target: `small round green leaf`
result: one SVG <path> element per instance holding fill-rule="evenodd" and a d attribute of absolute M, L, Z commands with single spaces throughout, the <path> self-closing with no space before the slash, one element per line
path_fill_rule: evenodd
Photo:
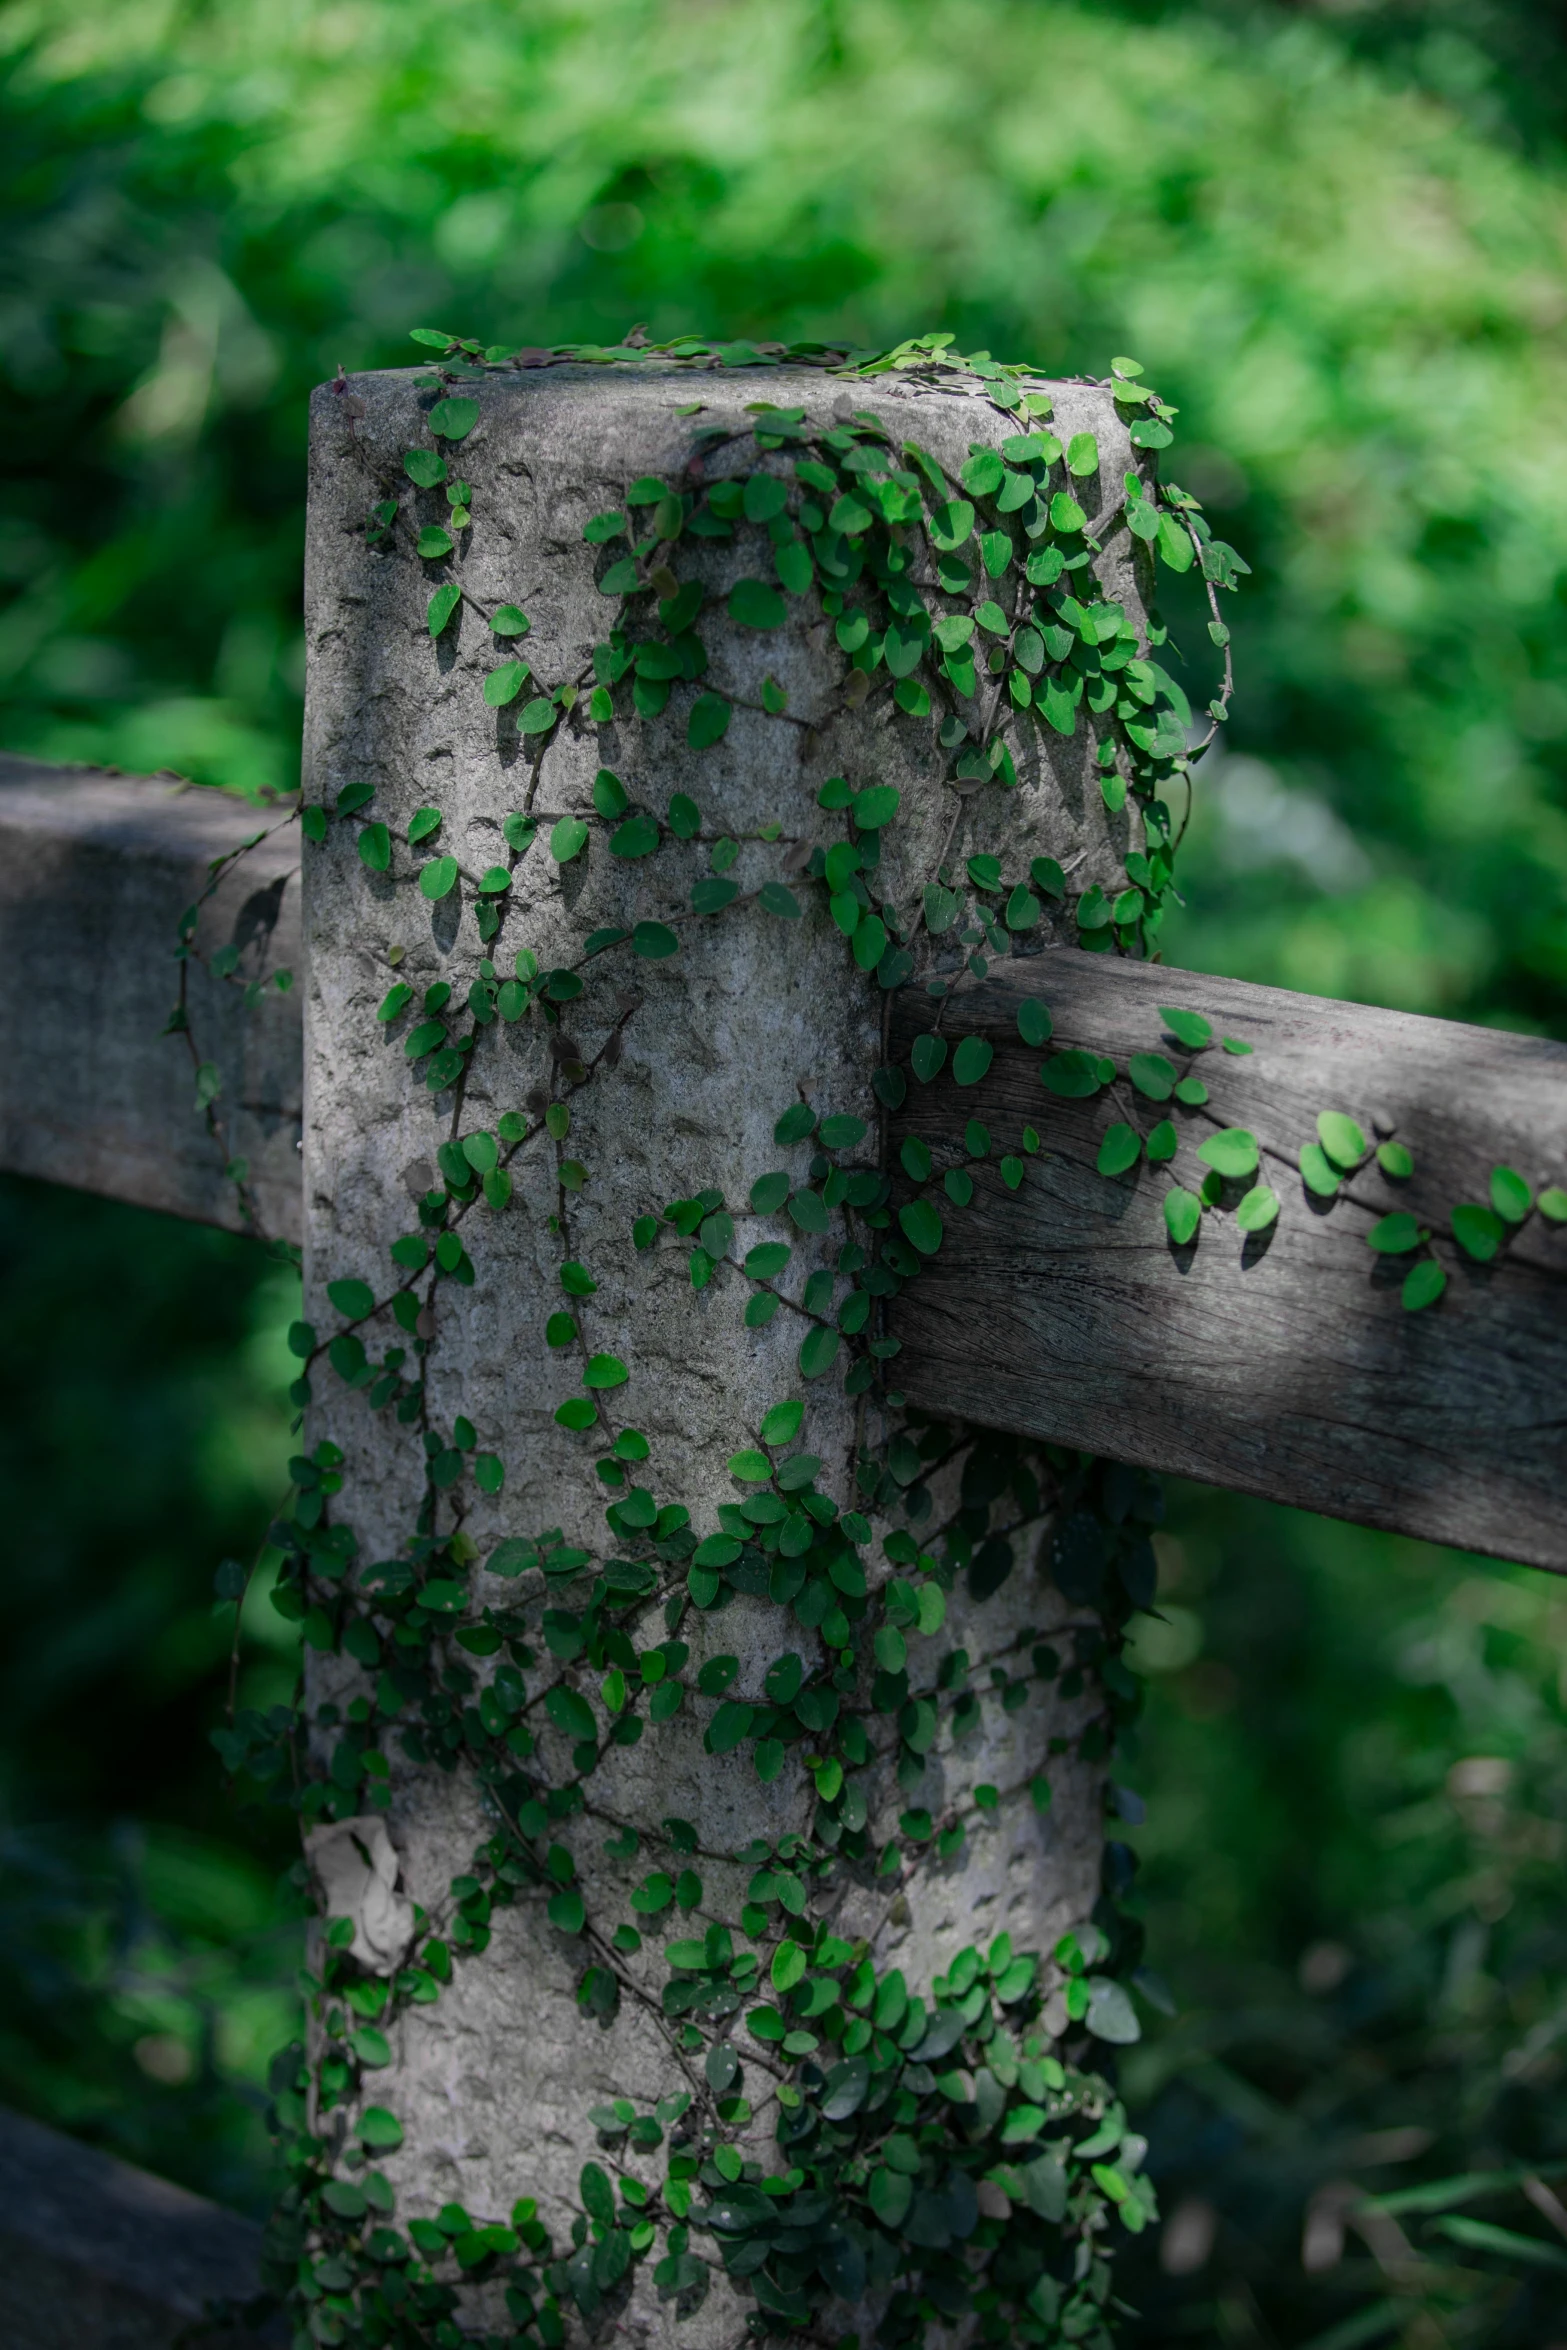
<path fill-rule="evenodd" d="M 1278 1195 L 1266 1184 L 1259 1184 L 1243 1196 L 1236 1209 L 1236 1220 L 1239 1227 L 1249 1233 L 1263 1231 L 1277 1219 L 1280 1206 Z"/>
<path fill-rule="evenodd" d="M 1487 1262 L 1495 1257 L 1505 1236 L 1505 1227 L 1501 1219 L 1491 1210 L 1474 1204 L 1464 1204 L 1454 1209 L 1451 1221 L 1454 1238 L 1471 1258 L 1479 1262 Z"/>
<path fill-rule="evenodd" d="M 431 862 L 422 868 L 419 877 L 420 892 L 429 900 L 438 901 L 448 895 L 458 880 L 458 862 L 454 856 L 444 856 Z"/>
<path fill-rule="evenodd" d="M 1302 1146 L 1299 1155 L 1299 1167 L 1304 1183 L 1316 1195 L 1327 1198 L 1335 1197 L 1340 1190 L 1341 1177 L 1319 1144 L 1309 1143 Z"/>
<path fill-rule="evenodd" d="M 780 1943 L 774 1953 L 771 1965 L 771 1978 L 774 1989 L 782 1993 L 788 1992 L 804 1978 L 807 1968 L 805 1952 L 797 1942 L 790 1940 Z"/>
<path fill-rule="evenodd" d="M 1387 1141 L 1378 1146 L 1376 1153 L 1378 1164 L 1385 1175 L 1396 1180 L 1404 1180 L 1412 1175 L 1414 1163 L 1412 1154 L 1406 1146 L 1394 1141 Z"/>
<path fill-rule="evenodd" d="M 1255 1172 L 1258 1164 L 1258 1146 L 1254 1134 L 1243 1128 L 1231 1128 L 1212 1135 L 1198 1147 L 1197 1156 L 1226 1180 L 1240 1179 Z"/>
<path fill-rule="evenodd" d="M 699 1545 L 693 1556 L 693 1563 L 700 1569 L 721 1568 L 732 1563 L 738 1558 L 741 1546 L 734 1537 L 721 1534 L 709 1537 Z"/>
<path fill-rule="evenodd" d="M 719 694 L 707 693 L 698 697 L 692 707 L 688 722 L 688 747 L 702 750 L 717 743 L 727 731 L 732 713 L 731 704 Z"/>
<path fill-rule="evenodd" d="M 1188 1244 L 1197 1233 L 1202 1212 L 1201 1202 L 1195 1194 L 1181 1187 L 1174 1187 L 1164 1197 L 1163 1212 L 1172 1243 L 1178 1247 Z"/>
<path fill-rule="evenodd" d="M 520 637 L 528 632 L 531 624 L 527 615 L 516 604 L 503 604 L 497 608 L 490 621 L 492 632 L 503 637 Z"/>
<path fill-rule="evenodd" d="M 1211 1041 L 1212 1031 L 1210 1023 L 1200 1014 L 1171 1007 L 1160 1007 L 1160 1016 L 1169 1032 L 1184 1046 L 1191 1050 L 1201 1049 Z"/>
<path fill-rule="evenodd" d="M 586 844 L 588 839 L 588 827 L 582 819 L 574 817 L 563 817 L 553 826 L 549 839 L 550 856 L 559 864 L 564 864 L 574 858 Z"/>
<path fill-rule="evenodd" d="M 954 1052 L 952 1072 L 955 1083 L 962 1086 L 971 1086 L 980 1082 L 990 1068 L 993 1057 L 993 1048 L 988 1040 L 975 1036 L 968 1036 L 959 1041 Z"/>
<path fill-rule="evenodd" d="M 738 625 L 757 630 L 771 630 L 783 626 L 787 617 L 787 610 L 783 597 L 776 588 L 758 579 L 741 579 L 731 590 L 727 602 L 729 617 Z"/>
<path fill-rule="evenodd" d="M 391 857 L 391 839 L 388 827 L 383 823 L 371 823 L 360 830 L 357 843 L 359 856 L 368 870 L 383 873 L 389 868 Z"/>
<path fill-rule="evenodd" d="M 467 437 L 477 423 L 480 411 L 478 401 L 470 397 L 450 397 L 438 400 L 429 413 L 428 424 L 430 431 L 438 437 L 455 443 Z"/>
<path fill-rule="evenodd" d="M 890 2230 L 897 2230 L 908 2215 L 914 2192 L 914 2180 L 882 2165 L 872 2173 L 867 2191 L 871 2207 L 880 2221 Z"/>
<path fill-rule="evenodd" d="M 789 485 L 785 479 L 762 472 L 755 472 L 745 480 L 742 505 L 745 518 L 754 523 L 767 522 L 782 513 L 788 505 Z"/>
<path fill-rule="evenodd" d="M 806 1187 L 795 1191 L 790 1198 L 789 1213 L 798 1229 L 816 1235 L 826 1234 L 827 1226 L 827 1211 L 821 1192 Z"/>
<path fill-rule="evenodd" d="M 899 1224 L 905 1236 L 919 1253 L 930 1257 L 940 1249 L 944 1235 L 944 1227 L 938 1209 L 928 1200 L 916 1199 L 899 1210 Z"/>
<path fill-rule="evenodd" d="M 515 699 L 530 674 L 527 663 L 512 660 L 501 665 L 486 676 L 483 688 L 483 699 L 487 706 L 494 708 L 503 707 Z"/>
<path fill-rule="evenodd" d="M 937 506 L 930 515 L 928 528 L 932 544 L 941 552 L 952 552 L 965 543 L 973 531 L 975 518 L 975 507 L 966 499 L 954 499 Z"/>
<path fill-rule="evenodd" d="M 1377 1253 L 1392 1254 L 1405 1253 L 1419 1246 L 1424 1235 L 1417 1218 L 1407 1211 L 1397 1211 L 1382 1217 L 1366 1235 L 1367 1245 Z"/>
<path fill-rule="evenodd" d="M 1523 1222 L 1534 1204 L 1531 1187 L 1516 1170 L 1504 1165 L 1492 1168 L 1489 1185 L 1492 1207 L 1504 1221 L 1515 1225 Z"/>
<path fill-rule="evenodd" d="M 635 924 L 631 941 L 633 953 L 642 959 L 655 960 L 666 959 L 678 952 L 680 942 L 677 934 L 666 925 L 645 919 Z"/>
<path fill-rule="evenodd" d="M 973 453 L 959 470 L 964 488 L 974 496 L 992 496 L 1001 486 L 1006 474 L 1006 468 L 998 451 L 992 448 L 984 448 Z"/>
<path fill-rule="evenodd" d="M 429 633 L 432 639 L 439 637 L 452 618 L 461 602 L 461 588 L 456 582 L 447 582 L 436 588 L 429 600 L 427 615 Z"/>
<path fill-rule="evenodd" d="M 758 1244 L 747 1252 L 743 1268 L 748 1278 L 756 1280 L 771 1280 L 785 1268 L 793 1253 L 788 1243 L 766 1242 Z"/>
<path fill-rule="evenodd" d="M 817 1125 L 817 1116 L 808 1103 L 796 1102 L 779 1117 L 774 1128 L 774 1140 L 781 1145 L 787 1146 L 802 1140 L 814 1133 Z"/>
<path fill-rule="evenodd" d="M 374 1305 L 374 1296 L 369 1284 L 360 1279 L 342 1278 L 328 1284 L 327 1295 L 336 1310 L 350 1320 L 359 1320 L 370 1314 Z"/>
<path fill-rule="evenodd" d="M 1053 1053 L 1040 1067 L 1040 1081 L 1046 1090 L 1062 1099 L 1088 1099 L 1098 1092 L 1105 1080 L 1099 1075 L 1098 1056 L 1076 1048 Z"/>
<path fill-rule="evenodd" d="M 1319 1112 L 1316 1123 L 1319 1140 L 1330 1161 L 1341 1169 L 1352 1170 L 1365 1158 L 1369 1147 L 1362 1129 L 1354 1119 L 1338 1111 Z"/>
<path fill-rule="evenodd" d="M 901 802 L 901 790 L 891 785 L 874 785 L 858 793 L 852 802 L 850 812 L 856 826 L 862 831 L 880 829 L 895 818 Z"/>
<path fill-rule="evenodd" d="M 1418 1311 L 1436 1302 L 1447 1286 L 1447 1275 L 1434 1259 L 1426 1258 L 1417 1263 L 1406 1276 L 1401 1288 L 1401 1301 L 1405 1311 Z"/>
<path fill-rule="evenodd" d="M 610 837 L 608 845 L 610 854 L 622 860 L 635 860 L 656 852 L 660 839 L 660 830 L 656 821 L 650 814 L 640 813 L 627 818 Z"/>
<path fill-rule="evenodd" d="M 790 1398 L 772 1407 L 762 1420 L 759 1433 L 764 1444 L 775 1449 L 791 1441 L 798 1431 L 802 1421 L 804 1408 L 802 1400 Z"/>
<path fill-rule="evenodd" d="M 1053 1033 L 1053 1020 L 1048 1008 L 1041 1000 L 1030 998 L 1021 1005 L 1017 1014 L 1017 1025 L 1019 1036 L 1026 1045 L 1037 1049 L 1050 1039 Z"/>
<path fill-rule="evenodd" d="M 581 1893 L 573 1888 L 556 1892 L 547 1903 L 548 1920 L 558 1931 L 573 1936 L 581 1934 L 585 1921 L 585 1906 Z"/>
<path fill-rule="evenodd" d="M 1122 1174 L 1136 1164 L 1142 1149 L 1142 1139 L 1135 1128 L 1123 1122 L 1115 1122 L 1108 1128 L 1102 1140 L 1097 1159 L 1097 1170 L 1101 1175 L 1112 1177 Z"/>
<path fill-rule="evenodd" d="M 1158 1102 L 1166 1101 L 1176 1086 L 1177 1074 L 1174 1066 L 1163 1054 L 1144 1052 L 1130 1056 L 1128 1073 L 1135 1088 L 1148 1099 Z"/>

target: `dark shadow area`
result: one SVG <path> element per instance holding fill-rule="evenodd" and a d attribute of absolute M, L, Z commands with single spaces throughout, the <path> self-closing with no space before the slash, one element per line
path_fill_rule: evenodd
<path fill-rule="evenodd" d="M 1150 1692 L 1127 1775 L 1150 1799 L 1134 1903 L 1146 1919 L 1150 1960 L 1171 1985 L 1179 2011 L 1122 2060 L 1121 2083 L 1151 2142 L 1165 2228 L 1139 2245 L 1123 2290 L 1144 2313 L 1126 2343 L 1340 2345 L 1334 2328 L 1386 2302 L 1383 2330 L 1345 2332 L 1341 2341 L 1430 2341 L 1533 2350 L 1560 2337 L 1564 2270 L 1518 2262 L 1509 2279 L 1493 2256 L 1443 2234 L 1447 2217 L 1540 2237 L 1542 2220 L 1514 2175 L 1567 2162 L 1562 2074 L 1567 2038 L 1567 1934 L 1559 1893 L 1567 1835 L 1567 1734 L 1562 1671 L 1567 1595 L 1553 1578 L 1191 1486 L 1175 1485 L 1159 1552 L 1161 1620 L 1145 1618 L 1133 1647 Z M 1397 2217 L 1403 2242 L 1345 2219 L 1350 2203 L 1477 2171 L 1503 2173 L 1503 2189 Z"/>
<path fill-rule="evenodd" d="M 292 1283 L 260 1248 L 228 1235 L 39 1183 L 0 1181 L 0 1484 L 6 1496 L 7 1634 L 0 1684 L 0 2099 L 213 2197 L 252 2210 L 264 2203 L 267 2154 L 258 2094 L 267 2056 L 288 2030 L 296 1942 L 277 1885 L 293 1856 L 287 1820 L 235 1806 L 207 1737 L 226 1703 L 234 1608 L 213 1605 L 214 1572 L 224 1555 L 252 1556 L 284 1479 L 286 1363 L 278 1327 Z M 264 1704 L 286 1694 L 294 1676 L 289 1632 L 252 1596 L 241 1698 Z"/>

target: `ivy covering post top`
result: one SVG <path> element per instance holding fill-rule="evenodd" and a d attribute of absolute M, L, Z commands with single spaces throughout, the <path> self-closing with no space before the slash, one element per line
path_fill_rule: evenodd
<path fill-rule="evenodd" d="M 1186 739 L 1147 663 L 1145 496 L 1158 531 L 1147 392 L 982 372 L 844 382 L 815 366 L 722 374 L 658 363 L 486 373 L 450 352 L 439 375 L 343 378 L 313 404 L 307 593 L 305 1315 L 295 1337 L 306 1426 L 280 1595 L 308 1641 L 306 1827 L 324 1916 L 309 2042 L 278 2074 L 293 2175 L 276 2238 L 318 2340 L 457 2341 L 457 2318 L 531 2343 L 612 2307 L 632 2334 L 715 2343 L 873 2309 L 893 2341 L 979 2306 L 991 2331 L 1100 2340 L 1114 2240 L 1154 2205 L 1098 2050 L 1134 2036 L 1135 1934 L 1104 1894 L 1106 1761 L 1134 1688 L 1118 1657 L 1132 1598 L 1152 1596 L 1149 1478 L 905 1411 L 884 1304 L 941 1243 L 942 1205 L 885 1173 L 883 1124 L 908 1089 L 887 1045 L 892 990 L 943 994 L 1008 938 L 969 898 L 965 861 L 1012 875 L 1011 934 L 1044 940 L 1094 898 L 1127 944 L 1156 920 L 1168 821 L 1152 780 Z M 1098 1609 L 1069 1601 L 1048 1573 L 1051 1510 L 1096 1511 L 1122 1579 Z M 265 1724 L 238 1728 L 230 1762 L 264 1769 Z M 950 1084 L 981 1076 L 990 1048 L 958 1046 Z"/>

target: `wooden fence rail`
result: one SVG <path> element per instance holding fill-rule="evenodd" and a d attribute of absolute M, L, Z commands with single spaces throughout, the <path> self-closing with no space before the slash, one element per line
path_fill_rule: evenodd
<path fill-rule="evenodd" d="M 976 1085 L 955 1083 L 952 1056 L 928 1086 L 915 1082 L 892 1127 L 895 1154 L 911 1135 L 974 1175 L 973 1203 L 947 1215 L 944 1245 L 891 1309 L 904 1389 L 913 1404 L 1341 1516 L 1560 1570 L 1567 1563 L 1567 1229 L 1533 1216 L 1487 1265 L 1446 1246 L 1449 1290 L 1435 1309 L 1403 1312 L 1397 1291 L 1408 1262 L 1363 1245 L 1379 1217 L 1406 1208 L 1445 1236 L 1455 1204 L 1487 1201 L 1491 1167 L 1508 1163 L 1536 1189 L 1567 1175 L 1567 1045 L 1066 951 L 1003 964 L 947 1006 L 946 1033 L 989 1041 L 995 1057 Z M 176 925 L 218 858 L 257 831 L 255 812 L 222 794 L 0 759 L 0 994 L 8 1043 L 0 1083 L 0 1166 L 223 1225 L 239 1222 L 220 1151 L 195 1110 L 194 1059 L 183 1038 L 162 1033 L 177 988 Z M 229 1149 L 246 1158 L 270 1229 L 298 1237 L 303 982 L 244 1010 L 245 979 L 300 961 L 296 834 L 286 831 L 245 858 L 202 909 L 203 944 L 240 951 L 230 978 L 191 967 L 191 1016 L 200 1054 L 223 1067 Z M 1047 1050 L 1081 1046 L 1118 1063 L 1151 1051 L 1188 1066 L 1162 1015 L 1167 1005 L 1198 1013 L 1254 1050 L 1200 1056 L 1212 1100 L 1202 1108 L 1150 1105 L 1123 1080 L 1086 1100 L 1063 1099 L 1040 1083 Z M 1160 1204 L 1171 1179 L 1196 1187 L 1196 1146 L 1222 1124 L 1255 1130 L 1282 1209 L 1272 1228 L 1248 1239 L 1226 1216 L 1206 1217 L 1196 1245 L 1172 1246 Z M 1327 1108 L 1410 1146 L 1415 1172 L 1398 1181 L 1369 1161 L 1330 1203 L 1304 1186 L 1295 1161 Z M 1112 1120 L 1149 1127 L 1168 1110 L 1180 1127 L 1174 1168 L 1099 1174 L 1100 1140 Z M 900 1061 L 935 1015 L 928 998 L 899 995 L 893 1034 Z M 1041 1137 L 1021 1190 L 1007 1188 L 998 1158 L 1026 1123 Z M 1042 999 L 1054 1017 L 1050 1049 L 1021 1042 L 1019 1008 Z M 995 1129 L 996 1150 L 976 1163 L 964 1146 L 971 1119 Z"/>

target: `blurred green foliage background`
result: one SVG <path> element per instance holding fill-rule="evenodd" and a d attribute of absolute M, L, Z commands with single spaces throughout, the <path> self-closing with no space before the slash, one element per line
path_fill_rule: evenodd
<path fill-rule="evenodd" d="M 1097 0 L 205 0 L 12 0 L 0 9 L 0 354 L 10 426 L 0 447 L 0 742 L 256 791 L 297 776 L 305 391 L 334 369 L 405 363 L 413 323 L 514 343 L 680 331 L 884 342 L 927 327 L 1067 373 L 1131 352 L 1183 414 L 1169 472 L 1196 490 L 1254 569 L 1232 618 L 1240 689 L 1228 753 L 1204 769 L 1172 962 L 1556 1034 L 1567 1020 L 1567 176 L 1567 12 L 1547 0 Z M 1139 1896 L 1180 2012 L 1131 2055 L 1126 2084 L 1148 2114 L 1169 2225 L 1129 2274 L 1129 2343 L 1527 2345 L 1567 2338 L 1567 2224 L 1533 2188 L 1345 2228 L 1346 2183 L 1384 2194 L 1467 2170 L 1567 2164 L 1565 1603 L 1543 1579 L 1199 1492 L 1182 1492 L 1162 1552 L 1166 1617 L 1141 1637 L 1152 1697 L 1128 1774 L 1150 1799 Z M 266 2197 L 254 2093 L 296 1956 L 276 1828 L 228 1809 L 204 1732 L 222 1708 L 231 1621 L 209 1597 L 217 1557 L 255 1543 L 283 1471 L 282 1275 L 249 1249 L 111 1206 L 13 1183 L 0 1191 L 5 1466 L 14 1562 L 0 1751 L 0 2095 L 240 2203 Z M 264 1603 L 247 1622 L 246 1696 L 267 1703 L 292 1669 Z"/>

